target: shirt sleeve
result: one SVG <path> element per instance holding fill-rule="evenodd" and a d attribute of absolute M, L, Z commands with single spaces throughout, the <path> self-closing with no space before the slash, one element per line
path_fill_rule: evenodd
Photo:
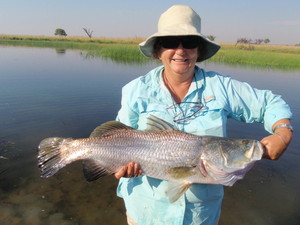
<path fill-rule="evenodd" d="M 132 86 L 130 82 L 129 84 L 128 84 L 122 88 L 122 92 L 121 107 L 118 113 L 116 120 L 121 122 L 135 129 L 139 128 L 138 127 L 138 118 L 139 118 L 138 114 L 134 109 L 134 108 L 131 103 L 131 102 L 133 98 L 131 92 L 132 94 Z"/>
<path fill-rule="evenodd" d="M 272 133 L 272 127 L 275 122 L 281 119 L 286 118 L 290 119 L 292 115 L 289 105 L 282 99 L 280 95 L 273 94 L 270 90 L 261 90 L 251 87 L 248 83 L 242 82 L 229 78 L 227 85 L 228 103 L 230 106 L 231 111 L 229 117 L 234 119 L 251 123 L 252 122 L 257 122 L 264 123 L 264 127 L 268 132 Z"/>

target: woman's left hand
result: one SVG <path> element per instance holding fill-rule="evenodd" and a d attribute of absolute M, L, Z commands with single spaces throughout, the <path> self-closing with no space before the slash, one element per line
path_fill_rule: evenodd
<path fill-rule="evenodd" d="M 286 149 L 287 146 L 284 144 L 276 134 L 274 134 L 263 138 L 260 142 L 262 143 L 265 148 L 263 157 L 268 159 L 275 160 L 279 158 L 283 153 Z"/>
<path fill-rule="evenodd" d="M 264 138 L 260 141 L 264 146 L 265 148 L 264 156 L 263 157 L 268 159 L 275 160 L 279 158 L 284 152 L 287 148 L 292 139 L 292 132 L 289 130 L 285 128 L 284 128 L 279 131 L 278 132 Z"/>

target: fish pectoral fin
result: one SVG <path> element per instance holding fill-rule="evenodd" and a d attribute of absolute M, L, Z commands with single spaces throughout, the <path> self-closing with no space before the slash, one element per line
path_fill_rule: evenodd
<path fill-rule="evenodd" d="M 167 172 L 169 175 L 171 177 L 175 179 L 182 179 L 195 175 L 197 173 L 195 169 L 197 167 L 193 166 L 191 167 L 177 167 L 169 168 L 167 171 Z"/>
<path fill-rule="evenodd" d="M 114 130 L 126 129 L 127 130 L 133 130 L 133 128 L 126 125 L 120 122 L 116 121 L 109 121 L 95 128 L 90 135 L 90 137 L 101 137 L 108 133 L 109 133 Z"/>
<path fill-rule="evenodd" d="M 83 170 L 84 176 L 88 182 L 94 181 L 104 176 L 108 175 L 112 175 L 114 173 L 110 171 L 109 171 L 103 167 L 103 166 L 99 164 L 99 162 L 95 160 L 90 159 L 88 160 L 84 160 L 83 163 Z"/>
<path fill-rule="evenodd" d="M 186 181 L 169 181 L 168 184 L 166 192 L 167 197 L 168 197 L 170 202 L 172 203 L 178 200 L 186 191 L 191 185 L 193 183 Z"/>

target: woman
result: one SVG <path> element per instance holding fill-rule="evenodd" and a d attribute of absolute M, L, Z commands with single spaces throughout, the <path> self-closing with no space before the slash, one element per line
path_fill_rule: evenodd
<path fill-rule="evenodd" d="M 158 23 L 158 32 L 151 36 L 144 42 L 140 44 L 140 49 L 145 56 L 158 58 L 163 65 L 154 69 L 147 74 L 132 81 L 123 88 L 122 95 L 122 106 L 117 116 L 118 120 L 136 129 L 145 130 L 147 116 L 152 114 L 176 126 L 182 131 L 199 135 L 226 136 L 226 123 L 228 118 L 246 122 L 257 122 L 264 123 L 264 128 L 272 134 L 260 141 L 265 147 L 265 157 L 271 159 L 277 159 L 286 149 L 292 138 L 292 128 L 290 124 L 291 113 L 288 105 L 278 96 L 269 91 L 257 90 L 247 84 L 234 80 L 230 77 L 221 75 L 215 72 L 207 72 L 195 65 L 195 64 L 211 57 L 219 50 L 220 46 L 212 42 L 200 33 L 200 17 L 189 6 L 175 5 L 162 14 Z M 131 162 L 114 175 L 120 180 L 117 192 L 119 196 L 124 198 L 129 224 L 218 224 L 223 196 L 223 185 L 199 184 L 193 184 L 180 199 L 173 203 L 169 202 L 165 193 L 167 182 L 145 176 L 140 176 L 133 178 L 123 178 L 136 176 L 142 174 L 142 169 L 137 163 Z"/>

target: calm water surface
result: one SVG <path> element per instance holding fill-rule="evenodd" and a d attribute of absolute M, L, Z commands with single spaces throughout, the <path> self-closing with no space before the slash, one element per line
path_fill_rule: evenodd
<path fill-rule="evenodd" d="M 51 136 L 73 137 L 74 138 L 87 137 L 94 127 L 106 121 L 114 119 L 120 106 L 121 87 L 129 81 L 147 72 L 156 65 L 152 63 L 141 65 L 115 62 L 97 58 L 89 58 L 79 51 L 14 47 L 0 47 L 0 224 L 80 224 L 84 225 L 105 224 L 125 224 L 125 211 L 122 200 L 116 197 L 115 191 L 117 182 L 113 177 L 106 177 L 91 183 L 84 180 L 80 163 L 75 163 L 65 168 L 49 179 L 40 179 L 36 159 L 37 146 L 43 138 Z M 300 138 L 298 133 L 300 110 L 299 94 L 300 72 L 261 69 L 206 63 L 199 65 L 208 70 L 215 70 L 251 84 L 259 89 L 269 89 L 281 95 L 290 104 L 294 115 L 293 122 L 295 129 L 294 139 L 287 152 L 277 161 L 262 160 L 249 172 L 245 178 L 229 188 L 225 187 L 225 195 L 220 225 L 293 225 L 300 224 L 300 154 L 299 150 Z M 227 134 L 232 137 L 249 137 L 259 139 L 267 135 L 260 124 L 246 124 L 230 121 Z"/>

